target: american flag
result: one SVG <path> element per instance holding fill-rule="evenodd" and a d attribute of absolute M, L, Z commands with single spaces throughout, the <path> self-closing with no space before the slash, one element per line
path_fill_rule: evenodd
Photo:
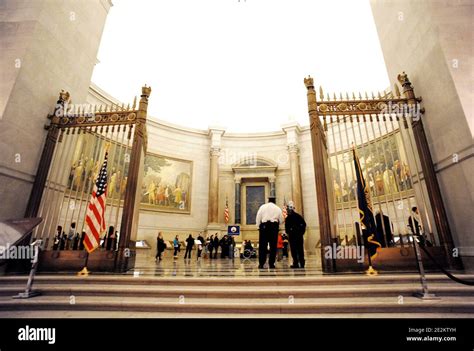
<path fill-rule="evenodd" d="M 282 211 L 282 214 L 285 221 L 288 215 L 287 210 L 287 206 L 286 199 L 284 199 L 284 203 Z"/>
<path fill-rule="evenodd" d="M 100 235 L 106 230 L 105 219 L 105 212 L 107 188 L 107 162 L 108 154 L 106 151 L 103 164 L 95 183 L 92 191 L 92 195 L 87 209 L 85 223 L 86 221 L 86 235 L 84 241 L 85 248 L 89 253 L 95 250 L 100 245 Z"/>
<path fill-rule="evenodd" d="M 226 198 L 226 206 L 224 211 L 224 215 L 225 223 L 228 224 L 229 220 L 230 216 L 229 218 L 229 213 L 228 202 Z"/>

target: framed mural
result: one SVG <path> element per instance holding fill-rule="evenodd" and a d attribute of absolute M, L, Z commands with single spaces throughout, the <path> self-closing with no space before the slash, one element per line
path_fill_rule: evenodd
<path fill-rule="evenodd" d="M 108 158 L 108 165 L 107 169 L 108 173 L 107 202 L 115 201 L 124 199 L 126 184 L 128 175 L 129 157 L 129 149 L 123 144 L 121 144 L 114 140 L 106 140 L 93 133 L 88 133 L 79 135 L 73 153 L 66 186 L 66 194 L 81 197 L 88 200 L 91 193 L 93 185 L 102 165 L 106 143 L 109 143 Z"/>
<path fill-rule="evenodd" d="M 151 153 L 147 153 L 145 159 L 144 170 L 144 174 L 141 191 L 141 207 L 148 210 L 179 213 L 190 213 L 191 205 L 191 195 L 193 162 L 188 160 L 184 160 L 165 156 Z"/>

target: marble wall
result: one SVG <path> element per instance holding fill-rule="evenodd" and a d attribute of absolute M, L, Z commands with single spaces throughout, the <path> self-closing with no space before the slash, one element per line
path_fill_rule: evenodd
<path fill-rule="evenodd" d="M 474 128 L 473 103 L 473 51 L 474 45 L 472 27 L 474 4 L 470 0 L 450 1 L 445 0 L 433 1 L 422 0 L 418 1 L 402 0 L 398 1 L 382 0 L 371 0 L 372 9 L 389 76 L 393 83 L 400 72 L 405 71 L 413 84 L 415 95 L 423 97 L 423 104 L 426 110 L 423 121 L 430 149 L 437 173 L 455 244 L 459 248 L 465 262 L 474 268 L 474 238 L 472 231 L 474 220 L 472 214 L 474 207 L 474 181 L 472 176 L 474 169 L 474 150 L 472 137 Z"/>
<path fill-rule="evenodd" d="M 97 61 L 96 57 L 106 18 L 111 4 L 110 0 L 89 0 L 86 6 L 74 0 L 36 1 L 2 0 L 0 4 L 0 46 L 2 50 L 0 61 L 2 76 L 0 83 L 0 219 L 23 217 L 44 143 L 46 132 L 44 125 L 48 122 L 47 115 L 53 111 L 60 89 L 70 91 L 73 102 L 82 102 L 86 100 L 93 68 Z"/>

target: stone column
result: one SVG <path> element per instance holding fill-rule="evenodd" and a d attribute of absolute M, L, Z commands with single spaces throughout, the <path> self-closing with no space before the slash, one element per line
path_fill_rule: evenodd
<path fill-rule="evenodd" d="M 221 154 L 221 138 L 225 131 L 223 128 L 215 127 L 209 128 L 210 146 L 209 192 L 208 205 L 208 223 L 207 230 L 208 232 L 219 231 L 223 228 L 223 224 L 219 224 L 219 158 Z"/>
<path fill-rule="evenodd" d="M 209 194 L 208 215 L 208 223 L 218 223 L 218 200 L 219 178 L 219 164 L 220 148 L 215 147 L 211 147 L 210 156 Z"/>
<path fill-rule="evenodd" d="M 301 180 L 299 160 L 298 153 L 299 149 L 297 144 L 289 144 L 288 146 L 289 158 L 290 162 L 291 182 L 291 200 L 293 201 L 297 211 L 301 214 L 303 214 L 302 189 L 301 191 Z"/>
<path fill-rule="evenodd" d="M 241 222 L 241 179 L 239 178 L 235 178 L 235 224 L 240 224 Z"/>
<path fill-rule="evenodd" d="M 290 167 L 291 187 L 291 191 L 290 198 L 286 200 L 292 201 L 295 205 L 296 209 L 298 213 L 303 214 L 302 190 L 299 157 L 298 137 L 300 130 L 300 125 L 296 122 L 292 121 L 282 126 L 282 130 L 283 129 L 287 136 L 287 142 L 288 152 Z"/>
<path fill-rule="evenodd" d="M 275 182 L 276 184 L 276 178 L 274 177 L 269 177 L 270 191 L 270 197 L 275 197 L 276 199 L 276 187 Z"/>

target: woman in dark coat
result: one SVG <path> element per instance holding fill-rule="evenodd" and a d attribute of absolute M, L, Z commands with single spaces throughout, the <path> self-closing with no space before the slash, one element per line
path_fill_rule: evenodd
<path fill-rule="evenodd" d="M 160 262 L 162 259 L 162 254 L 166 248 L 166 245 L 163 238 L 162 233 L 163 232 L 159 232 L 157 238 L 157 253 L 155 257 L 155 261 L 159 260 Z"/>

